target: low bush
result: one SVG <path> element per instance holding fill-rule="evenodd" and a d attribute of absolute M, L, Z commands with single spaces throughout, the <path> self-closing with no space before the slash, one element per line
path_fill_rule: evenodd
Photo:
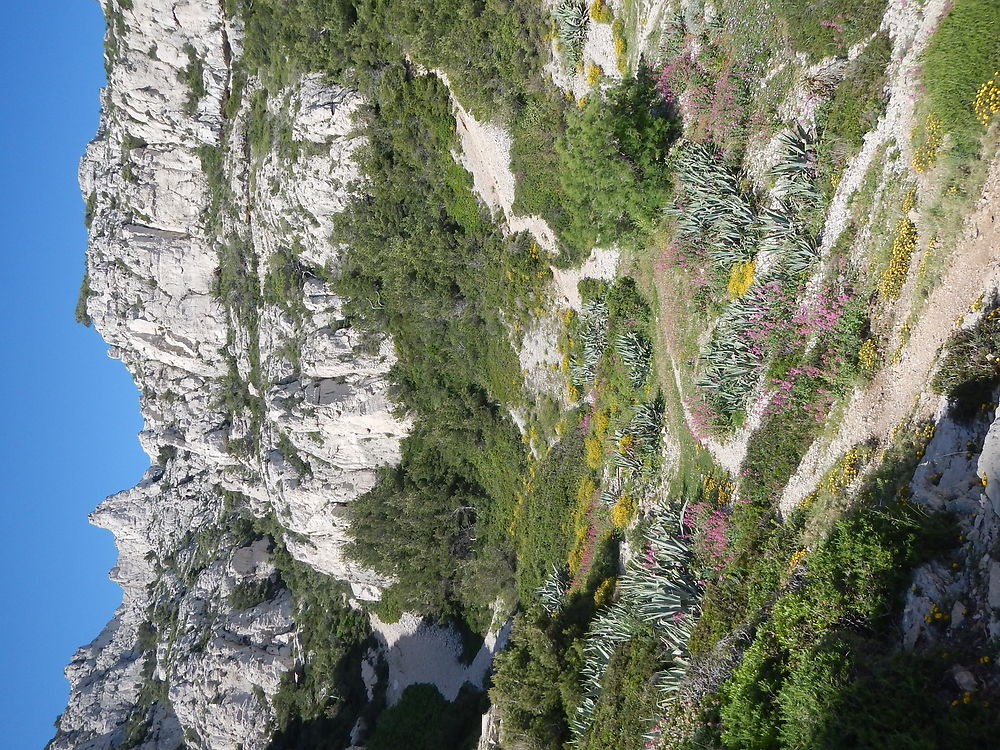
<path fill-rule="evenodd" d="M 281 581 L 276 577 L 271 577 L 264 579 L 257 579 L 241 582 L 231 591 L 228 597 L 229 604 L 236 610 L 250 609 L 273 598 L 281 589 Z"/>
<path fill-rule="evenodd" d="M 74 318 L 76 322 L 88 327 L 92 324 L 92 320 L 87 309 L 87 304 L 92 292 L 89 283 L 89 272 L 85 272 L 81 281 L 80 289 L 74 311 Z"/>
<path fill-rule="evenodd" d="M 652 633 L 646 633 L 635 637 L 617 649 L 611 658 L 603 681 L 601 694 L 593 714 L 591 729 L 578 746 L 584 750 L 615 750 L 641 747 L 650 718 L 657 712 L 658 694 L 652 687 L 656 672 L 664 665 L 659 639 Z"/>
<path fill-rule="evenodd" d="M 817 118 L 820 135 L 818 150 L 820 171 L 825 192 L 831 195 L 847 162 L 860 148 L 865 134 L 874 128 L 887 103 L 886 84 L 886 70 L 891 59 L 892 45 L 887 33 L 878 34 L 849 66 L 842 81 L 834 91 L 830 99 L 822 104 Z"/>
<path fill-rule="evenodd" d="M 670 176 L 666 163 L 669 146 L 679 134 L 679 126 L 669 115 L 654 87 L 654 82 L 648 70 L 643 68 L 634 76 L 630 76 L 606 93 L 606 101 L 597 96 L 589 98 L 582 110 L 569 113 L 566 137 L 559 143 L 560 177 L 567 215 L 564 237 L 571 250 L 570 259 L 578 259 L 591 247 L 637 228 L 648 230 L 659 215 L 669 190 Z"/>
<path fill-rule="evenodd" d="M 191 43 L 186 43 L 182 50 L 188 58 L 188 65 L 178 72 L 178 79 L 187 86 L 188 91 L 185 103 L 185 113 L 194 114 L 200 101 L 208 92 L 204 82 L 204 63 Z"/>
<path fill-rule="evenodd" d="M 983 406 L 993 403 L 995 391 L 1000 384 L 1000 308 L 991 308 L 984 312 L 979 321 L 971 327 L 961 329 L 953 335 L 947 345 L 947 352 L 932 382 L 935 391 L 947 396 L 956 417 L 966 422 L 980 412 Z"/>
<path fill-rule="evenodd" d="M 754 748 L 802 748 L 883 747 L 924 747 L 903 743 L 916 741 L 923 734 L 900 714 L 888 721 L 884 711 L 853 703 L 857 696 L 873 691 L 887 695 L 911 689 L 906 675 L 891 666 L 911 659 L 897 652 L 895 624 L 902 610 L 902 592 L 915 566 L 950 549 L 958 535 L 949 516 L 932 515 L 898 497 L 914 468 L 911 458 L 892 453 L 861 490 L 868 505 L 857 508 L 837 523 L 812 552 L 786 553 L 797 546 L 795 541 L 777 556 L 779 573 L 770 604 L 757 616 L 754 641 L 721 691 L 722 737 L 727 746 Z M 959 726 L 955 724 L 941 736 L 948 736 Z"/>
<path fill-rule="evenodd" d="M 404 691 L 399 702 L 386 710 L 378 717 L 374 730 L 366 745 L 369 750 L 397 750 L 404 747 L 410 750 L 441 750 L 445 748 L 456 750 L 474 750 L 479 737 L 483 694 L 467 683 L 459 693 L 454 702 L 447 701 L 434 685 L 421 683 L 408 686 Z"/>

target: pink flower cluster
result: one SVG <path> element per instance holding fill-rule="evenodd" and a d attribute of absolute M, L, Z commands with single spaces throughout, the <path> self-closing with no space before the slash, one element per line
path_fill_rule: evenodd
<path fill-rule="evenodd" d="M 716 432 L 720 421 L 719 416 L 707 401 L 699 395 L 697 397 L 691 396 L 683 398 L 686 409 L 688 426 L 694 438 L 701 443 L 713 436 Z"/>
<path fill-rule="evenodd" d="M 729 516 L 725 510 L 711 507 L 707 502 L 703 501 L 687 506 L 682 523 L 693 531 L 695 551 L 698 556 L 713 559 L 712 566 L 715 571 L 721 570 L 733 559 L 735 552 L 731 549 L 728 532 Z"/>
<path fill-rule="evenodd" d="M 769 414 L 781 413 L 796 409 L 810 415 L 818 422 L 822 422 L 832 405 L 835 394 L 827 388 L 822 387 L 819 383 L 825 383 L 825 375 L 823 371 L 811 365 L 805 365 L 801 367 L 794 367 L 789 370 L 786 377 L 772 379 L 772 385 L 774 392 L 765 410 Z"/>
<path fill-rule="evenodd" d="M 686 36 L 681 43 L 679 51 L 662 68 L 655 87 L 666 103 L 678 108 L 687 122 L 691 123 L 695 131 L 710 140 L 720 145 L 726 144 L 743 132 L 745 116 L 740 87 L 743 79 L 742 68 L 735 59 L 725 58 L 715 71 L 705 67 L 695 54 L 694 37 Z"/>
<path fill-rule="evenodd" d="M 679 107 L 681 94 L 685 91 L 698 71 L 698 66 L 694 52 L 694 37 L 685 34 L 680 41 L 680 49 L 663 67 L 656 83 L 656 89 L 668 104 Z M 678 28 L 676 32 L 683 33 Z"/>
<path fill-rule="evenodd" d="M 837 48 L 842 50 L 846 49 L 845 28 L 844 21 L 847 17 L 843 14 L 839 14 L 828 20 L 821 20 L 820 25 L 826 28 L 830 28 L 834 30 L 833 41 Z"/>
<path fill-rule="evenodd" d="M 836 327 L 850 298 L 846 291 L 824 290 L 802 306 L 797 302 L 804 290 L 801 285 L 785 288 L 778 280 L 756 286 L 749 303 L 756 305 L 760 311 L 750 317 L 751 326 L 747 333 L 750 339 L 761 344 L 760 355 L 772 353 L 780 346 L 801 347 L 815 336 L 832 332 Z"/>
<path fill-rule="evenodd" d="M 850 297 L 844 290 L 836 294 L 831 290 L 827 290 L 813 299 L 811 303 L 803 306 L 796 310 L 791 322 L 795 333 L 801 337 L 800 342 L 803 342 L 812 336 L 832 332 L 836 326 Z"/>

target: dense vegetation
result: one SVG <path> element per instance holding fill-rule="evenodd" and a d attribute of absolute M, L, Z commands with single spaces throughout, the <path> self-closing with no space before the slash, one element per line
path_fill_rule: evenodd
<path fill-rule="evenodd" d="M 526 459 L 518 431 L 499 404 L 522 401 L 517 361 L 498 310 L 522 310 L 547 273 L 526 237 L 503 239 L 480 213 L 470 189 L 472 180 L 447 155 L 456 135 L 446 89 L 435 75 L 416 75 L 402 67 L 385 71 L 369 116 L 371 141 L 363 158 L 367 199 L 355 202 L 344 215 L 340 236 L 350 247 L 337 286 L 342 293 L 359 301 L 353 311 L 368 327 L 392 333 L 399 359 L 392 372 L 398 398 L 416 418 L 414 432 L 405 440 L 400 467 L 387 470 L 377 489 L 351 507 L 357 558 L 399 578 L 397 595 L 409 608 L 439 617 L 457 613 L 463 603 L 487 608 L 505 584 L 503 557 L 481 557 L 493 574 L 478 576 L 475 564 L 463 564 L 461 580 L 456 562 L 474 559 L 473 526 L 478 521 L 478 550 L 503 550 L 501 518 L 509 517 Z M 378 310 L 364 300 L 380 299 Z M 479 579 L 490 588 L 475 591 Z"/>

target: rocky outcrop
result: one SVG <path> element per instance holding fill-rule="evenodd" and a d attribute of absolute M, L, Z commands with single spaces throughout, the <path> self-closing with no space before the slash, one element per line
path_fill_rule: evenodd
<path fill-rule="evenodd" d="M 355 597 L 370 600 L 384 581 L 346 560 L 344 507 L 374 484 L 378 465 L 396 462 L 407 423 L 393 414 L 385 377 L 393 361 L 391 342 L 362 340 L 324 279 L 338 266 L 339 248 L 330 241 L 334 216 L 344 208 L 349 184 L 357 178 L 351 116 L 360 103 L 356 94 L 313 77 L 300 78 L 276 95 L 267 96 L 253 78 L 234 86 L 242 30 L 215 0 L 111 0 L 106 7 L 108 71 L 100 127 L 80 166 L 80 180 L 88 208 L 86 312 L 139 386 L 144 426 L 139 439 L 154 463 L 139 486 L 104 500 L 90 520 L 114 533 L 120 558 L 111 575 L 123 588 L 123 603 L 97 639 L 79 650 L 66 671 L 72 690 L 51 748 L 266 747 L 273 715 L 271 700 L 284 673 L 302 662 L 291 596 L 275 574 L 269 536 L 231 523 L 237 517 L 273 519 L 284 531 L 284 541 L 294 558 L 352 585 Z M 251 141 L 247 132 L 255 117 L 283 130 L 283 147 Z"/>

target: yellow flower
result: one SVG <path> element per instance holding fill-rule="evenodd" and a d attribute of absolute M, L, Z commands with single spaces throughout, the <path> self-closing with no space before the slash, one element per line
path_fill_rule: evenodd
<path fill-rule="evenodd" d="M 614 593 L 616 579 L 612 577 L 605 579 L 597 588 L 594 593 L 594 604 L 599 607 L 602 606 L 610 601 Z"/>
<path fill-rule="evenodd" d="M 977 118 L 983 126 L 988 126 L 993 116 L 1000 112 L 1000 87 L 996 82 L 1000 77 L 1000 71 L 997 71 L 993 78 L 984 83 L 977 92 L 974 102 L 974 111 Z"/>
<path fill-rule="evenodd" d="M 803 548 L 794 552 L 791 556 L 788 563 L 787 573 L 791 574 L 805 558 L 807 554 L 807 550 Z"/>
<path fill-rule="evenodd" d="M 915 171 L 922 173 L 928 170 L 934 163 L 943 142 L 943 125 L 933 114 L 929 114 L 925 122 L 923 130 L 923 143 L 915 149 L 912 159 L 912 164 Z M 914 127 L 913 138 L 918 135 L 918 128 Z"/>
<path fill-rule="evenodd" d="M 750 261 L 734 263 L 731 269 L 727 288 L 728 296 L 732 299 L 736 299 L 744 295 L 753 283 L 756 269 L 756 259 Z"/>
<path fill-rule="evenodd" d="M 858 355 L 859 362 L 864 370 L 869 372 L 873 371 L 877 368 L 879 357 L 879 353 L 874 341 L 870 338 L 865 340 L 860 349 Z"/>
<path fill-rule="evenodd" d="M 899 294 L 906 279 L 910 265 L 911 257 L 917 241 L 917 231 L 914 223 L 905 216 L 898 221 L 892 246 L 889 264 L 883 273 L 878 285 L 880 295 L 885 299 L 895 299 Z"/>
<path fill-rule="evenodd" d="M 587 466 L 592 469 L 599 469 L 603 464 L 603 451 L 601 439 L 595 436 L 587 436 L 585 439 L 585 458 Z"/>
<path fill-rule="evenodd" d="M 612 507 L 610 511 L 610 517 L 613 524 L 619 530 L 626 528 L 634 517 L 637 511 L 637 505 L 635 501 L 629 493 L 623 493 L 618 499 Z"/>

